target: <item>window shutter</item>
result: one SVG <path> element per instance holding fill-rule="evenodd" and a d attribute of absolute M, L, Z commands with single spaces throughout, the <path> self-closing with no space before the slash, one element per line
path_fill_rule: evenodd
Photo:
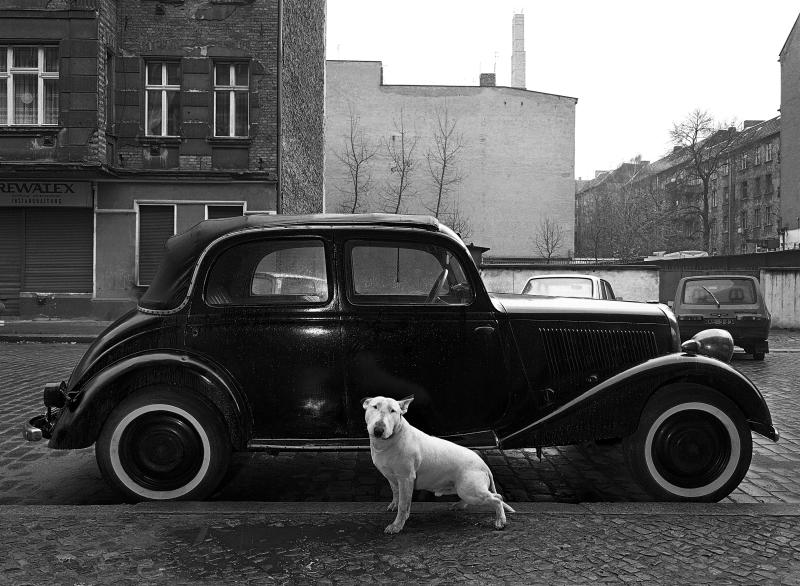
<path fill-rule="evenodd" d="M 68 292 L 91 293 L 93 285 L 93 213 L 91 209 L 28 209 L 26 213 L 26 240 L 24 290 L 38 292 Z"/>
<path fill-rule="evenodd" d="M 149 285 L 153 278 L 164 255 L 164 249 L 166 242 L 174 233 L 174 219 L 175 207 L 170 205 L 139 205 L 139 245 L 138 268 L 138 285 Z"/>

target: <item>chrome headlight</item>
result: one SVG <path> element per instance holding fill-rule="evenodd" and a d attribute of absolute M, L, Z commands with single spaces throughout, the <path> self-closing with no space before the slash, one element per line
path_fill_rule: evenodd
<path fill-rule="evenodd" d="M 688 354 L 698 354 L 717 359 L 724 362 L 730 362 L 733 354 L 734 348 L 733 338 L 728 331 L 721 329 L 707 329 L 698 333 L 689 340 L 687 340 L 681 344 L 681 349 Z"/>

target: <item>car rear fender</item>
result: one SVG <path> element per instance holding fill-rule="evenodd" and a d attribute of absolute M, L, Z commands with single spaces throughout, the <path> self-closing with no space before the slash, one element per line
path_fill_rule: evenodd
<path fill-rule="evenodd" d="M 202 395 L 219 410 L 225 420 L 234 449 L 242 449 L 251 435 L 252 425 L 252 412 L 242 393 L 223 369 L 196 356 L 168 351 L 156 351 L 135 355 L 109 366 L 84 383 L 77 394 L 71 395 L 54 428 L 49 444 L 50 448 L 65 449 L 83 448 L 94 444 L 105 421 L 114 408 L 129 395 L 140 389 L 158 384 L 187 389 Z"/>
<path fill-rule="evenodd" d="M 752 430 L 774 441 L 778 439 L 767 404 L 760 392 L 750 380 L 726 363 L 708 357 L 679 353 L 654 358 L 624 371 L 602 382 L 564 405 L 557 408 L 528 425 L 516 431 L 500 430 L 498 434 L 502 448 L 527 447 L 570 444 L 596 439 L 623 437 L 635 432 L 646 403 L 655 392 L 669 385 L 680 383 L 694 383 L 708 387 L 727 396 L 742 410 Z"/>

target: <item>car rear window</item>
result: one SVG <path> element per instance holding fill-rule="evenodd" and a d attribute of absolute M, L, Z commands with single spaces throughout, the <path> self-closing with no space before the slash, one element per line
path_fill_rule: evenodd
<path fill-rule="evenodd" d="M 593 295 L 593 284 L 590 279 L 575 277 L 552 277 L 554 278 L 531 279 L 526 285 L 522 294 L 566 297 L 580 297 L 591 298 Z"/>
<path fill-rule="evenodd" d="M 756 293 L 754 282 L 748 279 L 706 279 L 689 281 L 685 285 L 682 303 L 694 305 L 731 305 L 752 304 L 756 303 Z"/>

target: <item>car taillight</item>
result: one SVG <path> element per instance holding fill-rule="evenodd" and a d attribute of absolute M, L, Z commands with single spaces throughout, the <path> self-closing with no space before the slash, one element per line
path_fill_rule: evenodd
<path fill-rule="evenodd" d="M 692 321 L 700 321 L 704 320 L 702 315 L 690 314 L 678 314 L 677 317 L 679 320 Z"/>

